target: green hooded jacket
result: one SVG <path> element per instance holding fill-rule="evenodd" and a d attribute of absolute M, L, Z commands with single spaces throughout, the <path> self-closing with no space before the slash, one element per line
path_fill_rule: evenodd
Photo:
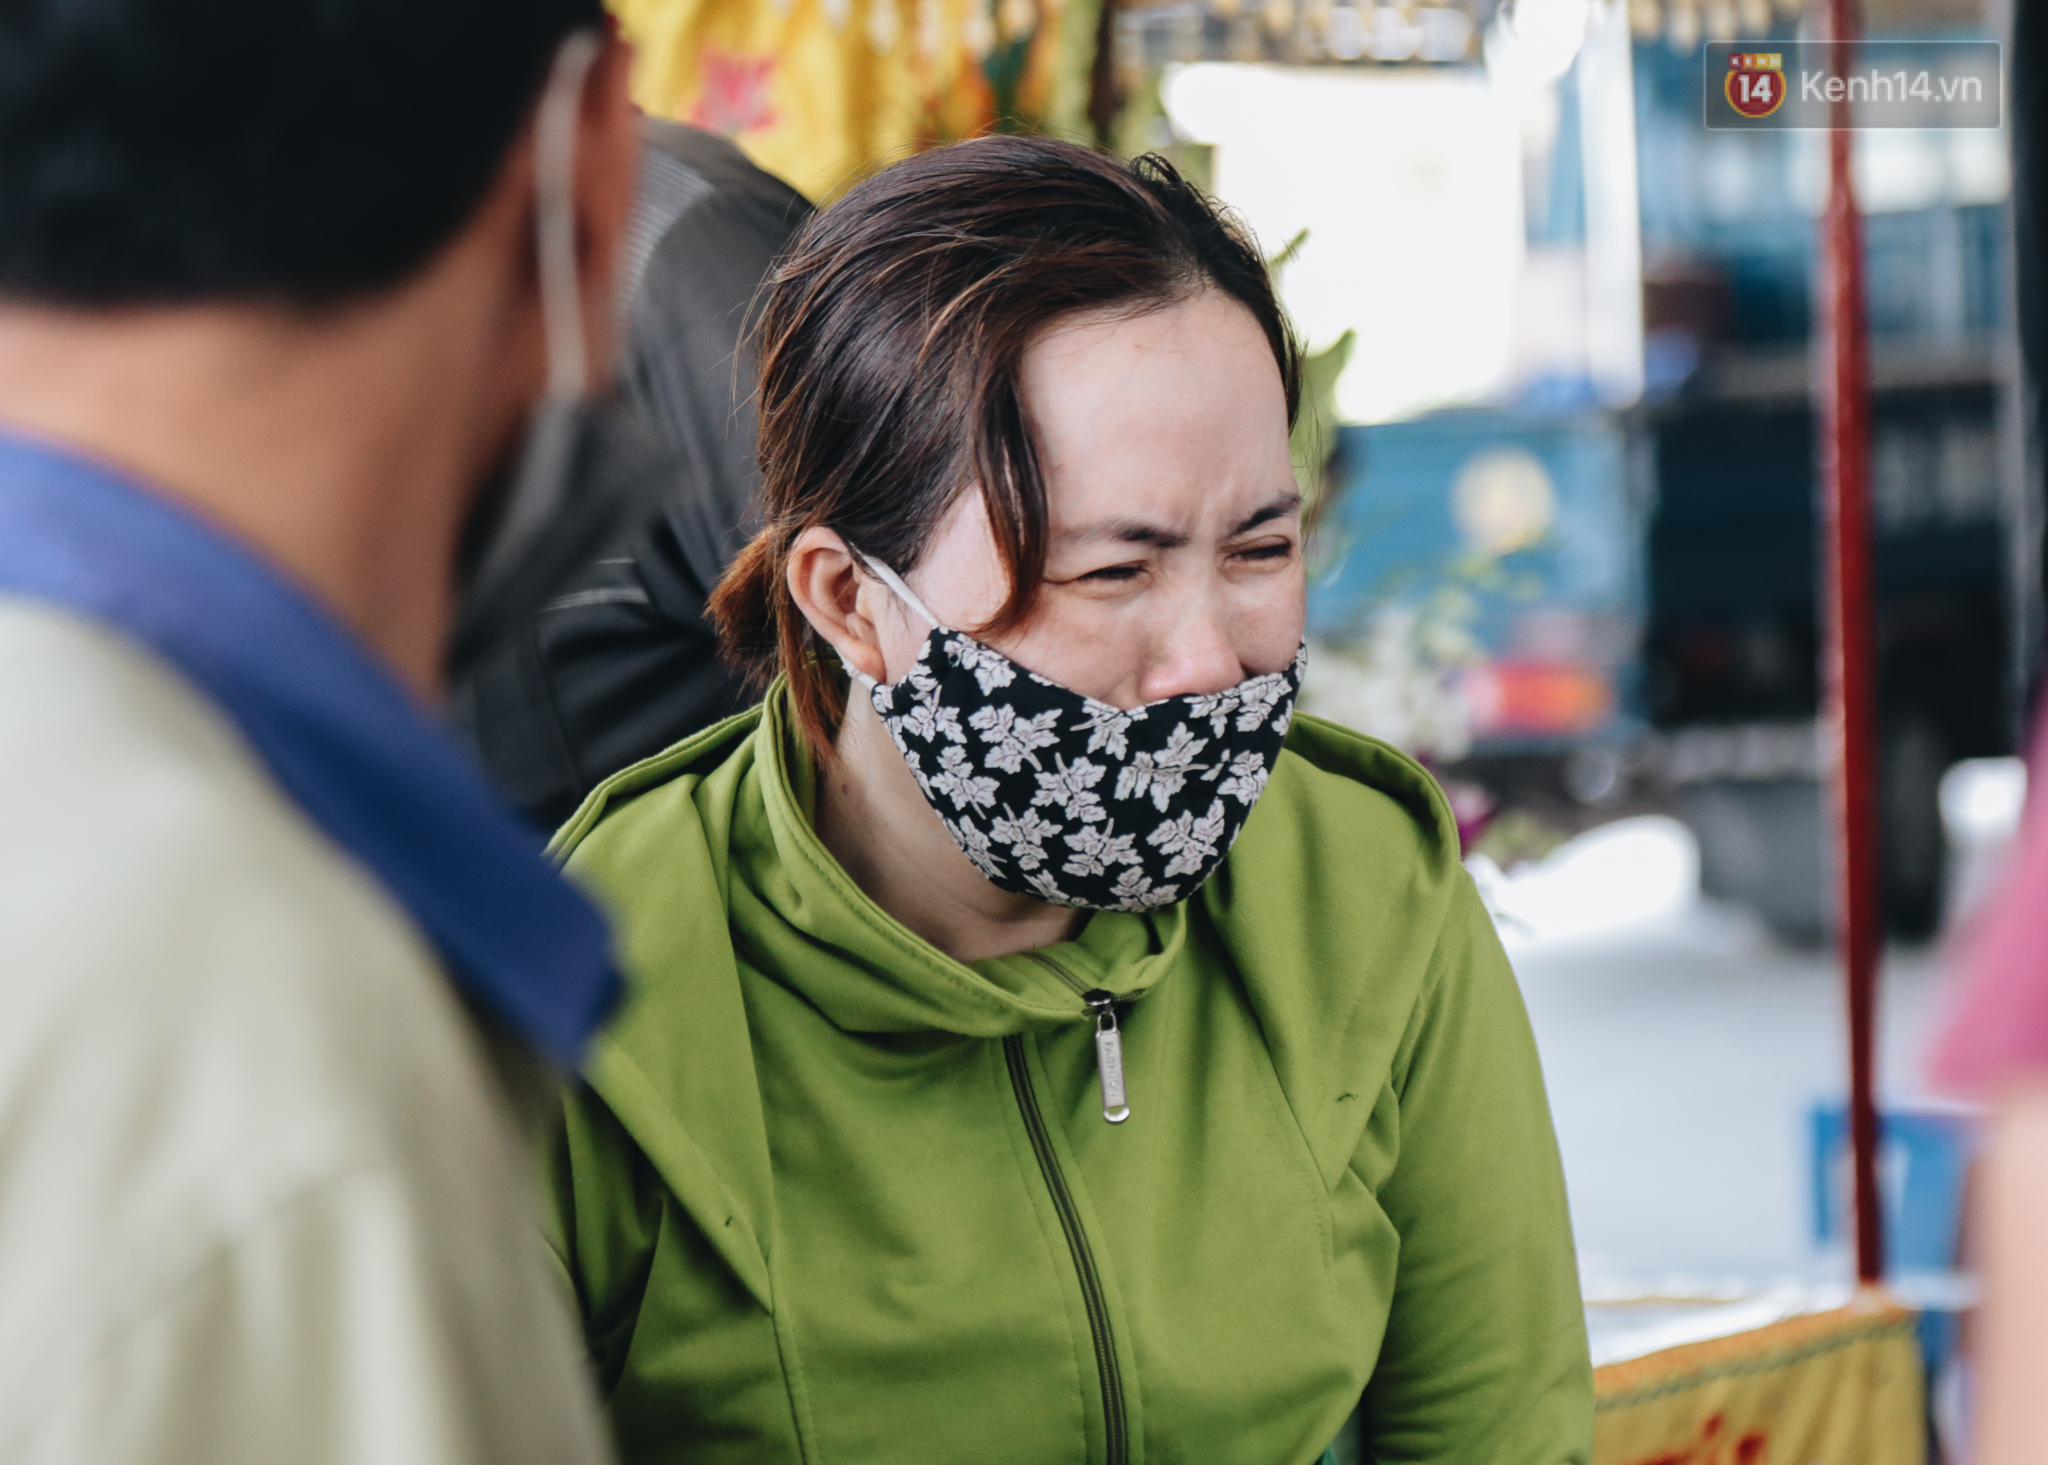
<path fill-rule="evenodd" d="M 593 1057 L 549 1166 L 552 1238 L 577 1300 L 624 1461 L 721 1465 L 1056 1465 L 1311 1465 L 1359 1404 L 1369 1460 L 1565 1465 L 1589 1454 L 1592 1386 L 1562 1178 L 1532 1037 L 1512 974 L 1459 858 L 1455 828 L 1432 779 L 1395 750 L 1312 718 L 1297 717 L 1277 769 L 1225 865 L 1193 899 L 1151 914 L 1095 913 L 1071 942 L 963 966 L 885 915 L 843 872 L 812 829 L 813 772 L 778 685 L 765 704 L 618 775 L 597 790 L 556 841 L 569 869 L 613 911 L 635 995 Z M 1118 995 L 1131 1118 L 1113 1127 L 1103 1117 L 1085 988 Z"/>

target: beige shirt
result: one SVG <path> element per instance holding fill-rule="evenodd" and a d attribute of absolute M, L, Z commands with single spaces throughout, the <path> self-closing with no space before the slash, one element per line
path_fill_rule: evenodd
<path fill-rule="evenodd" d="M 91 624 L 33 603 L 0 597 L 0 1461 L 30 1465 L 241 1465 L 599 1462 L 608 1456 L 582 1354 L 529 1210 L 529 1169 L 514 1112 L 481 1032 L 402 911 L 285 798 L 224 716 L 163 663 Z"/>

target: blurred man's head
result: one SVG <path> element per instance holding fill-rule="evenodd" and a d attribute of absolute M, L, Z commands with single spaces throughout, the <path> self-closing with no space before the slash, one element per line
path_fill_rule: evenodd
<path fill-rule="evenodd" d="M 0 4 L 0 424 L 74 444 L 121 464 L 200 508 L 296 571 L 419 681 L 431 681 L 438 648 L 422 644 L 422 616 L 443 636 L 456 546 L 486 478 L 508 461 L 546 378 L 546 334 L 535 235 L 537 102 L 552 79 L 567 94 L 573 176 L 566 201 L 587 358 L 600 367 L 609 353 L 611 270 L 636 175 L 636 135 L 625 93 L 625 51 L 605 37 L 587 70 L 556 65 L 568 37 L 606 32 L 600 0 L 7 0 Z"/>
<path fill-rule="evenodd" d="M 136 306 L 231 299 L 323 305 L 392 286 L 422 266 L 476 210 L 531 109 L 559 43 L 574 30 L 602 24 L 599 0 L 12 0 L 0 9 L 0 294 L 61 306 Z"/>

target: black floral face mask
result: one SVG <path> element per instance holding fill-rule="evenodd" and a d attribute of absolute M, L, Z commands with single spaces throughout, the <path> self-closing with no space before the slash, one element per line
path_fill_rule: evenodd
<path fill-rule="evenodd" d="M 887 565 L 862 562 L 933 628 L 918 661 L 901 681 L 885 685 L 855 672 L 926 797 L 958 845 L 989 880 L 1002 889 L 1068 907 L 1139 912 L 1169 905 L 1192 893 L 1222 863 L 1277 762 L 1299 690 L 1306 646 L 1286 670 L 1257 676 L 1220 692 L 1179 695 L 1123 711 L 1038 676 L 963 633 L 945 628 Z"/>

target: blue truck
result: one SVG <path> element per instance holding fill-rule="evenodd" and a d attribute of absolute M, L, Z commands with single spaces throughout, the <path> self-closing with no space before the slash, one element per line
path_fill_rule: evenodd
<path fill-rule="evenodd" d="M 1568 822 L 1587 822 L 1619 804 L 1670 809 L 1699 835 L 1706 891 L 1751 905 L 1789 937 L 1819 939 L 1830 921 L 1816 734 L 1819 638 L 1814 414 L 1801 360 L 1784 366 L 1704 374 L 1686 393 L 1652 407 L 1556 416 L 1498 410 L 1457 411 L 1342 433 L 1336 463 L 1342 487 L 1320 532 L 1322 565 L 1310 593 L 1310 634 L 1333 649 L 1361 643 L 1385 617 L 1436 614 L 1455 621 L 1453 666 L 1418 668 L 1453 682 L 1466 718 L 1464 743 L 1420 750 L 1510 802 L 1537 802 Z M 1939 920 L 1946 850 L 1937 800 L 1940 776 L 1956 760 L 2010 752 L 2015 716 L 2006 673 L 2006 578 L 1997 376 L 1990 361 L 1880 352 L 1873 402 L 1886 911 L 1897 934 L 1927 935 Z"/>

